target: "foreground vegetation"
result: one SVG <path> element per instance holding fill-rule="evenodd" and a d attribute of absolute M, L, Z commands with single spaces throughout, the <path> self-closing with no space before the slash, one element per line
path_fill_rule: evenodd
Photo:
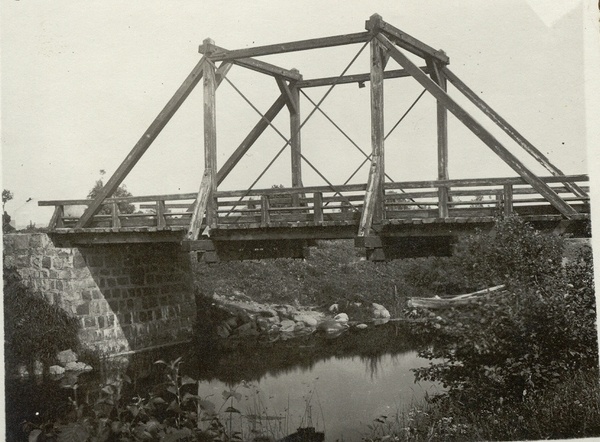
<path fill-rule="evenodd" d="M 559 237 L 543 236 L 516 218 L 497 222 L 495 237 L 474 236 L 461 243 L 458 252 L 447 269 L 453 273 L 449 279 L 461 279 L 466 286 L 477 287 L 506 283 L 512 293 L 470 306 L 433 313 L 415 310 L 409 313 L 416 319 L 417 332 L 429 336 L 431 344 L 419 353 L 433 362 L 427 367 L 416 371 L 416 379 L 439 381 L 448 389 L 445 394 L 429 399 L 425 405 L 391 419 L 375 423 L 371 440 L 382 440 L 391 436 L 399 440 L 517 440 L 599 436 L 600 432 L 600 395 L 595 301 L 591 250 L 585 249 L 565 266 L 561 265 L 563 242 Z"/>

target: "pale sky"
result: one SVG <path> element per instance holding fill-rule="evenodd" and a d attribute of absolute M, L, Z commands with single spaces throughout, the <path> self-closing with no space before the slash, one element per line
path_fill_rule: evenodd
<path fill-rule="evenodd" d="M 365 19 L 378 12 L 384 20 L 435 48 L 444 49 L 450 58 L 450 69 L 465 82 L 567 174 L 588 173 L 587 149 L 592 143 L 586 125 L 584 77 L 584 28 L 597 26 L 597 18 L 584 23 L 584 11 L 593 10 L 594 2 L 544 0 L 452 1 L 246 1 L 82 1 L 1 0 L 1 78 L 2 184 L 16 195 L 6 208 L 21 227 L 31 220 L 40 226 L 48 223 L 53 209 L 36 207 L 38 200 L 84 198 L 103 168 L 110 177 L 200 58 L 197 47 L 208 36 L 219 46 L 232 49 L 363 31 Z M 203 167 L 202 90 L 198 86 L 124 182 L 134 195 L 197 192 Z M 435 101 L 426 95 L 386 142 L 386 170 L 395 181 L 435 179 L 436 171 Z M 341 184 L 362 160 L 361 154 L 321 116 L 315 113 L 302 132 L 303 152 L 334 184 Z M 451 116 L 450 123 L 450 178 L 516 175 L 482 143 Z M 350 85 L 337 86 L 321 107 L 366 151 L 370 152 L 369 89 Z M 259 118 L 226 82 L 217 90 L 218 161 L 221 166 Z M 339 75 L 360 48 L 360 44 L 332 49 L 262 58 L 285 68 L 298 68 L 305 79 Z M 269 128 L 220 188 L 246 188 L 285 142 Z M 235 66 L 227 77 L 264 112 L 279 93 L 274 79 Z M 390 129 L 422 89 L 412 78 L 385 81 L 386 128 Z M 281 156 L 257 187 L 290 183 L 289 155 Z M 543 176 L 548 174 L 524 153 L 519 153 L 506 136 L 498 137 L 532 169 Z M 351 68 L 350 73 L 368 72 L 368 47 Z M 325 184 L 304 164 L 304 185 Z M 274 123 L 287 137 L 289 125 L 285 108 Z M 327 88 L 306 89 L 307 93 L 316 103 Z M 366 182 L 368 170 L 365 166 L 353 182 Z M 305 117 L 313 107 L 303 99 L 302 110 Z M 483 116 L 475 109 L 471 113 L 489 128 Z M 473 108 L 465 99 L 459 99 L 470 112 Z M 588 29 L 597 39 L 597 29 Z M 458 100 L 458 91 L 449 90 Z M 390 61 L 388 69 L 398 68 Z"/>

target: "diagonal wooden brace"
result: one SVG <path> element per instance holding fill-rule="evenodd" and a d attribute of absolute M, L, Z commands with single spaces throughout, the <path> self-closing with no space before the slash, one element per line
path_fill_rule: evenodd
<path fill-rule="evenodd" d="M 460 79 L 446 67 L 442 67 L 441 72 L 454 86 L 493 121 L 506 133 L 527 152 L 533 157 L 554 176 L 565 176 L 563 172 L 550 162 L 550 160 L 503 118 L 486 103 Z M 575 183 L 563 182 L 566 188 L 574 194 L 580 197 L 588 197 L 587 193 L 577 185 Z"/>
<path fill-rule="evenodd" d="M 479 123 L 416 65 L 394 46 L 390 40 L 380 33 L 376 37 L 389 51 L 391 57 L 405 69 L 424 87 L 457 118 L 529 184 L 535 189 L 562 214 L 569 219 L 578 213 L 572 207 L 559 197 L 557 193 L 538 177 L 534 174 L 511 153 L 488 131 Z"/>

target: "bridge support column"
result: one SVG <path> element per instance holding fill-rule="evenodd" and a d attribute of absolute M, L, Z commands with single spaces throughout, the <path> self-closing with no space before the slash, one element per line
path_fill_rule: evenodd
<path fill-rule="evenodd" d="M 35 290 L 44 301 L 58 306 L 79 320 L 80 326 L 79 336 L 82 346 L 109 354 L 113 354 L 186 341 L 192 338 L 192 324 L 196 313 L 191 265 L 189 254 L 182 251 L 178 243 L 117 244 L 70 247 L 55 247 L 46 234 L 8 234 L 3 237 L 5 264 L 16 268 L 24 284 Z"/>
<path fill-rule="evenodd" d="M 303 187 L 301 164 L 301 121 L 299 88 L 292 85 L 290 88 L 290 92 L 291 106 L 288 106 L 290 111 L 290 138 L 291 160 L 292 187 L 297 188 Z M 299 206 L 300 194 L 294 194 L 292 197 L 292 204 L 295 206 Z M 295 68 L 292 72 L 298 72 Z"/>
<path fill-rule="evenodd" d="M 215 67 L 213 63 L 205 62 L 204 67 L 203 85 L 204 91 L 204 147 L 205 169 L 211 172 L 211 190 L 206 211 L 206 217 L 207 225 L 211 227 L 216 224 L 217 214 L 217 199 L 216 195 L 217 187 L 217 144 L 216 121 L 216 86 Z M 203 45 L 207 57 L 215 50 L 213 39 L 205 39 Z"/>

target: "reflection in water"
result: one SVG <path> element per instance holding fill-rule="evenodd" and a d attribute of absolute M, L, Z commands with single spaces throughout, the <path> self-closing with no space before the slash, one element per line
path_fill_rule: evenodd
<path fill-rule="evenodd" d="M 147 397 L 152 388 L 165 380 L 164 366 L 153 364 L 157 360 L 173 360 L 182 355 L 181 372 L 201 381 L 199 394 L 213 402 L 232 426 L 244 426 L 244 434 L 249 434 L 252 429 L 281 437 L 295 432 L 298 427 L 312 427 L 325 433 L 325 440 L 359 441 L 368 424 L 381 415 L 391 416 L 423 397 L 425 393 L 436 387 L 429 383 L 415 384 L 411 369 L 428 363 L 418 358 L 415 350 L 417 344 L 404 325 L 396 323 L 360 330 L 353 329 L 336 339 L 316 334 L 287 341 L 264 343 L 249 340 L 237 341 L 230 339 L 219 344 L 203 342 L 137 355 L 131 360 L 127 372 L 133 381 L 124 397 Z M 55 416 L 63 401 L 68 409 L 67 392 L 59 391 L 58 384 L 45 381 L 40 386 L 32 382 L 24 389 L 7 383 L 7 401 L 8 417 L 15 423 L 30 418 L 33 411 L 39 411 L 41 418 Z M 84 375 L 80 382 L 80 394 L 97 387 L 102 381 L 96 373 Z M 27 410 L 18 408 L 27 403 L 31 405 Z M 224 391 L 239 393 L 222 395 Z"/>

